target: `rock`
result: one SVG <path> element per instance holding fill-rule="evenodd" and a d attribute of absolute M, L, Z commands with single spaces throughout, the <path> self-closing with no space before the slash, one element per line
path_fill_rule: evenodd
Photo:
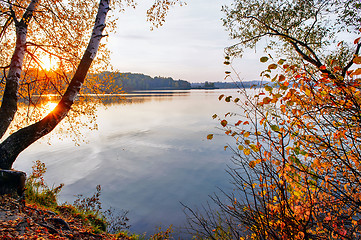
<path fill-rule="evenodd" d="M 25 188 L 26 173 L 20 171 L 12 170 L 1 170 L 0 168 L 0 195 L 9 194 L 16 194 L 20 196 L 22 196 L 24 192 Z"/>

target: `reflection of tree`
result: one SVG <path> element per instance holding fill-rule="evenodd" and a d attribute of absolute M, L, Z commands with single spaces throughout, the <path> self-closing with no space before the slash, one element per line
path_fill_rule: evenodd
<path fill-rule="evenodd" d="M 86 140 L 83 134 L 89 130 L 95 130 L 98 128 L 96 118 L 98 110 L 104 108 L 120 105 L 142 104 L 153 101 L 159 102 L 166 101 L 171 101 L 176 97 L 190 96 L 190 91 L 167 91 L 151 92 L 144 92 L 125 94 L 85 94 L 79 95 L 72 107 L 72 111 L 68 115 L 64 122 L 58 125 L 55 132 L 56 137 L 60 139 L 70 138 L 78 144 Z M 18 129 L 26 125 L 31 124 L 47 115 L 49 110 L 47 107 L 50 102 L 57 103 L 61 96 L 54 94 L 48 94 L 46 95 L 41 95 L 33 96 L 31 100 L 32 103 L 36 103 L 36 105 L 29 104 L 28 99 L 23 99 L 20 103 L 17 116 L 12 123 L 10 129 L 10 133 L 14 132 Z"/>
<path fill-rule="evenodd" d="M 105 105 L 129 104 L 138 104 L 147 102 L 152 101 L 168 101 L 172 100 L 175 96 L 189 96 L 191 92 L 187 91 L 181 91 L 183 92 L 174 91 L 150 91 L 148 92 L 135 92 L 127 94 L 108 94 L 90 95 L 88 96 L 92 96 L 93 100 L 96 99 Z M 83 95 L 84 97 L 88 95 Z"/>

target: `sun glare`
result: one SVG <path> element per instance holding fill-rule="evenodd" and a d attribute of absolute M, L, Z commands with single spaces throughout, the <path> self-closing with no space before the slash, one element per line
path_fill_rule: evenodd
<path fill-rule="evenodd" d="M 50 57 L 52 56 L 49 56 L 45 55 L 40 58 L 40 64 L 43 69 L 47 71 L 49 71 L 56 68 L 57 67 L 57 63 L 56 59 L 52 58 Z"/>
<path fill-rule="evenodd" d="M 55 106 L 56 107 L 58 103 L 49 101 L 50 102 L 47 102 L 44 106 L 44 111 L 47 113 L 49 113 L 54 110 Z"/>

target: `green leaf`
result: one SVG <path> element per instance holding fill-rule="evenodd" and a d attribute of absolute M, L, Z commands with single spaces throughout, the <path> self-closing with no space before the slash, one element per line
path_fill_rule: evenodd
<path fill-rule="evenodd" d="M 280 59 L 278 62 L 279 65 L 285 64 L 283 63 L 287 60 L 283 59 Z"/>
<path fill-rule="evenodd" d="M 265 56 L 260 58 L 260 62 L 264 63 L 268 61 L 269 58 Z"/>
<path fill-rule="evenodd" d="M 299 147 L 295 147 L 294 150 L 295 154 L 298 155 L 300 154 L 300 148 Z"/>
<path fill-rule="evenodd" d="M 271 125 L 271 129 L 274 131 L 279 131 L 279 127 L 276 125 Z"/>
<path fill-rule="evenodd" d="M 225 98 L 225 100 L 226 102 L 230 102 L 230 100 L 232 97 L 233 96 L 229 96 Z"/>
<path fill-rule="evenodd" d="M 287 90 L 288 88 L 288 86 L 282 85 L 280 85 L 280 89 L 283 90 Z"/>
<path fill-rule="evenodd" d="M 270 92 L 274 89 L 273 88 L 267 85 L 264 87 L 266 91 Z"/>

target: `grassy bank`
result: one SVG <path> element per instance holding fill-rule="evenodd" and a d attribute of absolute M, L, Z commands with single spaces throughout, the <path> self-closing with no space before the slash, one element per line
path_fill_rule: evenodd
<path fill-rule="evenodd" d="M 46 171 L 45 164 L 38 161 L 34 164 L 32 173 L 28 178 L 26 182 L 25 199 L 15 199 L 9 196 L 2 196 L 0 199 L 1 204 L 0 213 L 0 238 L 3 239 L 101 239 L 127 239 L 131 240 L 152 239 L 172 239 L 171 235 L 172 231 L 171 227 L 164 231 L 159 228 L 159 232 L 149 237 L 144 234 L 138 234 L 130 233 L 128 223 L 127 212 L 116 212 L 114 209 L 102 210 L 100 199 L 101 191 L 101 187 L 97 186 L 94 194 L 88 198 L 81 195 L 77 195 L 77 199 L 71 204 L 69 203 L 59 204 L 57 199 L 63 185 L 49 187 L 45 182 L 43 177 Z"/>

